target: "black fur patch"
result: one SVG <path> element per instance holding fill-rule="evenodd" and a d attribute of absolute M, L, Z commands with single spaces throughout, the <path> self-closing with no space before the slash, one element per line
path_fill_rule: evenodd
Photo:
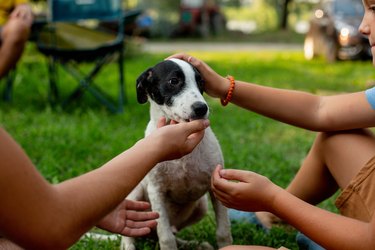
<path fill-rule="evenodd" d="M 153 67 L 146 70 L 138 77 L 136 87 L 137 85 L 137 99 L 139 103 L 143 103 L 147 102 L 147 98 L 149 97 L 159 105 L 166 105 L 170 106 L 173 102 L 173 98 L 183 91 L 186 86 L 185 76 L 183 71 L 178 64 L 172 61 L 167 60 L 157 64 Z M 198 71 L 193 68 L 195 75 L 196 82 L 200 91 L 203 92 L 203 81 Z"/>

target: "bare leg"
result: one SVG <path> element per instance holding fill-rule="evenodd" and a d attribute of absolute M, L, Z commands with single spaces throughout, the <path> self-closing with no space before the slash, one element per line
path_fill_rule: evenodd
<path fill-rule="evenodd" d="M 313 145 L 302 166 L 295 177 L 287 188 L 289 192 L 306 201 L 312 204 L 316 204 L 331 196 L 338 188 L 342 189 L 346 187 L 349 183 L 357 174 L 360 170 L 375 154 L 375 139 L 372 133 L 368 130 L 354 130 L 334 133 L 319 133 Z"/>
<path fill-rule="evenodd" d="M 22 250 L 22 248 L 8 240 L 4 238 L 1 238 L 1 235 L 0 237 L 0 250 Z"/>
<path fill-rule="evenodd" d="M 0 60 L 0 78 L 4 77 L 9 71 L 9 70 L 13 68 L 19 60 L 23 52 L 24 48 L 29 36 L 30 30 L 30 26 L 22 20 L 16 19 L 11 19 L 3 26 L 1 34 Z"/>
<path fill-rule="evenodd" d="M 312 147 L 296 175 L 286 190 L 305 201 L 312 204 L 317 204 L 333 195 L 337 190 L 345 188 L 361 169 L 375 154 L 375 136 L 368 130 L 352 130 L 350 131 L 324 133 L 319 133 Z M 275 219 L 273 215 L 265 212 L 261 212 L 256 215 L 266 226 L 270 227 L 270 225 Z"/>

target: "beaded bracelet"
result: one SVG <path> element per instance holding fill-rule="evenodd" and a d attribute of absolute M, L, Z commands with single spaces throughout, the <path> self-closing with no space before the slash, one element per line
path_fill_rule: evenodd
<path fill-rule="evenodd" d="M 225 106 L 231 101 L 233 93 L 235 86 L 235 80 L 233 76 L 228 75 L 226 78 L 230 81 L 230 86 L 227 94 L 225 99 L 219 99 L 221 100 L 221 104 L 224 106 Z"/>

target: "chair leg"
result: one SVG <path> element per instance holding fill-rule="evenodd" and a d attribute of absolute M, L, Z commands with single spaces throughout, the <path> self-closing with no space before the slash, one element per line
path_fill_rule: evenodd
<path fill-rule="evenodd" d="M 78 87 L 62 102 L 62 108 L 66 107 L 71 101 L 78 99 L 82 95 L 84 90 L 88 91 L 98 100 L 104 105 L 112 112 L 117 113 L 117 108 L 113 104 L 104 94 L 104 92 L 97 87 L 93 85 L 93 80 L 94 76 L 98 73 L 102 65 L 98 65 L 85 77 L 83 77 L 81 72 L 78 71 L 74 64 L 70 65 L 71 64 L 62 64 L 65 70 L 71 74 L 79 83 Z"/>
<path fill-rule="evenodd" d="M 97 86 L 91 85 L 87 90 L 97 99 L 104 105 L 112 112 L 115 113 L 120 112 L 118 107 L 117 107 L 110 101 L 104 96 L 103 91 L 100 90 Z"/>
<path fill-rule="evenodd" d="M 75 89 L 71 95 L 63 101 L 62 106 L 64 107 L 68 105 L 72 100 L 79 98 L 84 89 L 88 91 L 100 102 L 109 109 L 112 113 L 121 113 L 123 110 L 123 105 L 121 104 L 115 105 L 111 100 L 110 102 L 110 97 L 106 96 L 104 92 L 97 86 L 93 85 L 93 78 L 98 74 L 102 67 L 108 60 L 109 56 L 97 61 L 96 65 L 89 74 L 85 77 L 83 77 L 84 74 L 78 70 L 78 67 L 74 64 L 62 64 L 63 68 L 68 72 L 79 82 L 79 86 Z M 121 96 L 119 102 L 123 100 L 123 96 Z M 120 79 L 124 79 L 120 75 Z"/>
<path fill-rule="evenodd" d="M 48 59 L 48 63 L 49 81 L 49 87 L 48 98 L 50 103 L 53 104 L 57 103 L 59 98 L 59 93 L 57 85 L 57 74 L 58 74 L 57 70 L 58 70 L 56 61 L 53 57 L 49 57 Z"/>
<path fill-rule="evenodd" d="M 5 85 L 3 95 L 3 100 L 7 102 L 10 102 L 12 99 L 13 84 L 15 76 L 15 69 L 12 69 L 5 77 Z"/>
<path fill-rule="evenodd" d="M 124 60 L 123 62 L 124 55 L 123 57 L 124 52 L 122 48 L 119 52 L 118 62 L 119 68 L 119 89 L 118 112 L 121 113 L 123 112 L 123 107 L 127 100 L 126 99 L 126 92 L 124 82 Z"/>

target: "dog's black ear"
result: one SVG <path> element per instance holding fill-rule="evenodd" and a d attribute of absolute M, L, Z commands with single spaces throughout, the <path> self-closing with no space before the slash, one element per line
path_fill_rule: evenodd
<path fill-rule="evenodd" d="M 195 78 L 198 86 L 199 91 L 203 94 L 204 88 L 204 81 L 202 77 L 201 76 L 200 72 L 193 66 L 192 65 L 195 74 Z"/>
<path fill-rule="evenodd" d="M 152 77 L 152 68 L 150 68 L 145 71 L 137 78 L 136 83 L 137 101 L 141 104 L 142 104 L 146 103 L 148 99 L 146 89 L 149 82 L 150 84 Z"/>

